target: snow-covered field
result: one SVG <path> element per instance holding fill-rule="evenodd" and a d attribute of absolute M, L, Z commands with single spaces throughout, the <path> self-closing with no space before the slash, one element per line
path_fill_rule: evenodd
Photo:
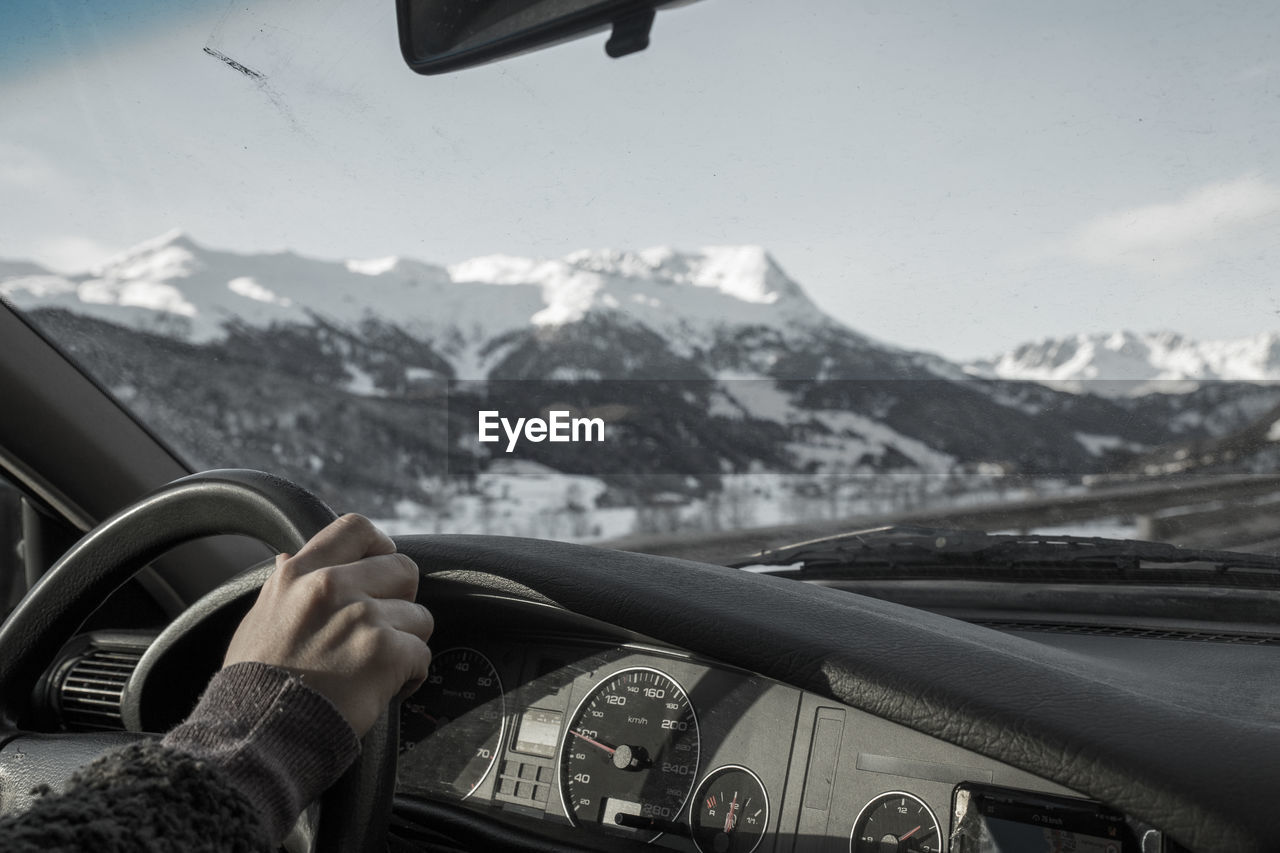
<path fill-rule="evenodd" d="M 400 502 L 396 516 L 377 520 L 392 535 L 412 533 L 474 533 L 535 537 L 587 543 L 633 535 L 709 532 L 788 524 L 874 517 L 923 508 L 960 507 L 1069 493 L 1072 489 L 1058 480 L 1006 487 L 998 477 L 975 474 L 966 478 L 905 473 L 850 474 L 826 477 L 768 474 L 725 475 L 722 490 L 700 498 L 661 493 L 647 506 L 603 506 L 596 504 L 608 488 L 597 478 L 562 474 L 531 462 L 497 464 L 465 489 L 442 481 L 429 485 L 450 494 L 445 511 L 411 501 Z"/>
<path fill-rule="evenodd" d="M 1072 536 L 1123 539 L 1133 539 L 1138 537 L 1137 524 L 1132 520 L 1109 518 L 1064 525 L 1036 527 L 1029 531 L 1015 530 L 1007 530 L 991 531 L 997 533 L 1031 533 L 1049 536 Z"/>

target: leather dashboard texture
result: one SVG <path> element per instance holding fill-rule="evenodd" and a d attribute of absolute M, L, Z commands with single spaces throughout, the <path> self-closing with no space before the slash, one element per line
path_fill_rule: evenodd
<path fill-rule="evenodd" d="M 1280 839 L 1280 811 L 1273 808 L 1272 793 L 1280 789 L 1280 680 L 1265 673 L 1223 670 L 1218 684 L 1179 685 L 1140 667 L 1100 667 L 1086 656 L 920 610 L 786 579 L 675 559 L 530 539 L 447 535 L 398 537 L 399 548 L 417 561 L 424 574 L 508 593 L 531 592 L 566 609 L 813 692 L 1006 763 L 1098 799 L 1165 831 L 1190 850 L 1206 853 L 1262 853 Z"/>

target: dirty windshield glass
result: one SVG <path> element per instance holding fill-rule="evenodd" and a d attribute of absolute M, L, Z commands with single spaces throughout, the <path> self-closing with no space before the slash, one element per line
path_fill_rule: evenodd
<path fill-rule="evenodd" d="M 251 467 L 280 473 L 397 531 L 488 532 L 596 542 L 695 541 L 768 526 L 821 535 L 893 519 L 958 518 L 983 529 L 1049 531 L 1258 541 L 1237 507 L 1245 496 L 1267 518 L 1280 445 L 1280 286 L 1280 80 L 1274 4 L 926 4 L 706 0 L 659 14 L 647 51 L 611 61 L 599 36 L 435 79 L 413 75 L 399 57 L 393 2 L 72 4 L 21 0 L 8 8 L 0 53 L 0 293 L 194 468 Z M 1044 509 L 1072 497 L 1071 514 Z"/>

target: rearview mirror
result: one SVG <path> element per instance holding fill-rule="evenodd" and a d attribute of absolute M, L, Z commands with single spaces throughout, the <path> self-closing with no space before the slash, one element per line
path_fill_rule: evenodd
<path fill-rule="evenodd" d="M 641 50 L 648 46 L 650 28 L 657 8 L 684 4 L 693 0 L 396 0 L 401 50 L 409 67 L 420 74 L 436 74 L 473 66 L 611 28 L 612 33 L 605 50 L 613 58 Z"/>

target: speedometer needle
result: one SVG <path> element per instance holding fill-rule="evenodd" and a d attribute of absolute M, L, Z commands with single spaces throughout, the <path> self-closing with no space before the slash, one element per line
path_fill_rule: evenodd
<path fill-rule="evenodd" d="M 570 729 L 570 734 L 602 750 L 611 755 L 615 754 L 617 750 L 587 736 L 575 730 Z"/>
<path fill-rule="evenodd" d="M 908 839 L 922 828 L 922 825 L 920 825 L 903 835 L 898 838 L 899 843 Z"/>
<path fill-rule="evenodd" d="M 728 811 L 724 826 L 724 832 L 727 834 L 731 833 L 736 824 L 735 820 L 737 808 L 737 799 L 738 793 L 736 790 Z"/>

